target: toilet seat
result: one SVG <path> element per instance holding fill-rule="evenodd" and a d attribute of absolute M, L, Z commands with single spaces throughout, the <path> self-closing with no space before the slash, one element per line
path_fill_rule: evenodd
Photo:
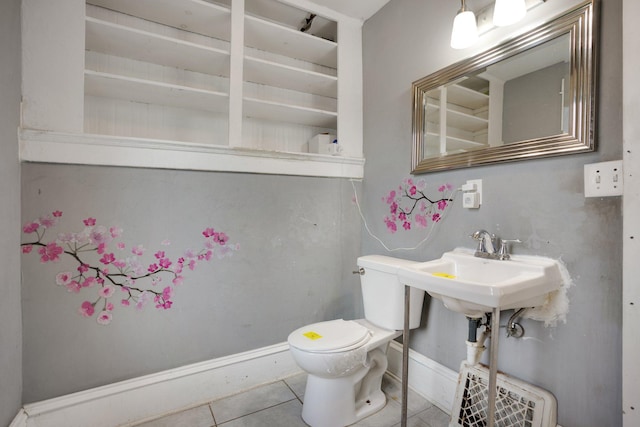
<path fill-rule="evenodd" d="M 354 321 L 346 321 L 342 319 L 320 322 L 305 326 L 296 330 L 289 335 L 288 341 L 290 345 L 303 351 L 317 353 L 331 353 L 348 351 L 362 346 L 370 340 L 373 334 L 368 328 Z"/>

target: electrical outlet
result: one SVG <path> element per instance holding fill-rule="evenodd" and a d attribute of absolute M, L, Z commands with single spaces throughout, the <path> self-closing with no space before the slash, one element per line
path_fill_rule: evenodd
<path fill-rule="evenodd" d="M 622 160 L 618 160 L 584 165 L 584 187 L 585 197 L 595 197 L 618 196 L 622 195 L 623 191 L 623 165 Z"/>

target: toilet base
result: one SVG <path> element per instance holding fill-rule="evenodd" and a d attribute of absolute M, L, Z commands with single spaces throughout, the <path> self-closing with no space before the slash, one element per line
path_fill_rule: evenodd
<path fill-rule="evenodd" d="M 324 378 L 309 374 L 307 380 L 302 415 L 303 420 L 312 427 L 337 427 L 350 425 L 382 409 L 386 403 L 386 397 L 381 389 L 382 377 L 387 367 L 388 362 L 384 352 L 379 348 L 370 352 L 367 356 L 367 364 L 352 375 L 338 378 Z"/>

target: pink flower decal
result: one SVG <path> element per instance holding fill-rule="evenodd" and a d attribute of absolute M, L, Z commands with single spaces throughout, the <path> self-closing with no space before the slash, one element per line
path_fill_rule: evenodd
<path fill-rule="evenodd" d="M 96 322 L 102 325 L 107 325 L 111 322 L 112 318 L 112 314 L 110 312 L 106 311 L 102 311 L 97 317 Z"/>
<path fill-rule="evenodd" d="M 72 279 L 72 273 L 68 272 L 61 272 L 56 275 L 56 284 L 60 286 L 64 286 L 68 284 Z"/>
<path fill-rule="evenodd" d="M 50 228 L 56 225 L 57 221 L 57 219 L 51 216 L 44 216 L 39 219 L 40 226 L 41 225 L 44 229 Z"/>
<path fill-rule="evenodd" d="M 87 301 L 84 301 L 81 306 L 79 310 L 79 312 L 82 316 L 86 317 L 90 317 L 94 314 L 95 310 L 94 306 L 91 302 Z"/>
<path fill-rule="evenodd" d="M 82 287 L 85 288 L 91 287 L 98 283 L 98 280 L 94 277 L 87 277 L 82 284 Z"/>
<path fill-rule="evenodd" d="M 72 280 L 66 284 L 67 291 L 70 292 L 75 293 L 79 293 L 82 287 L 82 286 L 78 281 L 74 280 Z"/>
<path fill-rule="evenodd" d="M 23 228 L 23 232 L 27 234 L 33 233 L 37 231 L 39 229 L 40 225 L 39 223 L 35 222 L 31 222 L 29 223 L 24 225 Z"/>
<path fill-rule="evenodd" d="M 417 213 L 414 217 L 415 222 L 419 228 L 426 228 L 427 226 L 427 219 L 424 215 L 418 214 Z"/>
<path fill-rule="evenodd" d="M 132 252 L 133 254 L 138 256 L 142 256 L 145 250 L 143 246 L 142 245 L 138 245 L 132 248 Z"/>
<path fill-rule="evenodd" d="M 25 224 L 22 228 L 24 234 L 30 236 L 30 241 L 21 244 L 23 254 L 32 253 L 35 247 L 42 263 L 59 261 L 63 255 L 67 255 L 73 262 L 77 262 L 75 270 L 59 272 L 55 277 L 55 283 L 72 293 L 80 293 L 86 288 L 97 287 L 97 299 L 93 302 L 85 300 L 77 311 L 83 317 L 92 317 L 98 309 L 97 324 L 106 325 L 112 323 L 115 306 L 111 299 L 118 289 L 126 295 L 120 299 L 120 307 L 133 307 L 140 310 L 153 301 L 156 308 L 166 310 L 172 308 L 175 287 L 184 284 L 183 270 L 186 263 L 192 271 L 198 266 L 198 262 L 208 262 L 215 258 L 224 258 L 240 248 L 238 244 L 230 244 L 228 235 L 209 226 L 202 233 L 204 240 L 200 249 L 184 251 L 184 256 L 173 257 L 167 250 L 154 251 L 152 262 L 142 260 L 145 250 L 143 245 L 131 246 L 131 255 L 117 260 L 111 245 L 122 251 L 128 246 L 120 240 L 123 233 L 121 228 L 98 225 L 96 219 L 92 217 L 82 220 L 83 229 L 77 233 L 59 233 L 56 238 L 46 242 L 45 237 L 48 230 L 56 226 L 62 216 L 62 211 L 56 211 Z M 157 285 L 161 283 L 170 283 L 159 290 Z M 165 240 L 160 244 L 165 247 L 170 244 L 169 240 Z"/>
<path fill-rule="evenodd" d="M 52 242 L 38 249 L 38 253 L 41 255 L 40 260 L 44 263 L 50 261 L 58 261 L 59 257 L 63 252 L 63 248 L 59 246 L 54 242 Z"/>
<path fill-rule="evenodd" d="M 443 218 L 440 213 L 436 213 L 435 210 L 441 211 L 445 211 L 452 199 L 444 194 L 447 191 L 451 191 L 453 187 L 449 184 L 444 184 L 438 187 L 437 192 L 442 193 L 435 197 L 429 196 L 427 192 L 428 187 L 425 181 L 421 180 L 414 182 L 412 178 L 406 178 L 403 182 L 396 190 L 392 190 L 385 196 L 381 199 L 388 205 L 388 214 L 384 219 L 385 226 L 389 232 L 394 233 L 401 228 L 405 230 L 411 230 L 414 224 L 417 228 L 427 228 L 427 219 L 430 218 L 434 224 Z"/>
<path fill-rule="evenodd" d="M 115 261 L 115 257 L 113 253 L 107 253 L 109 254 L 104 254 L 102 258 L 99 261 L 104 264 L 107 265 L 108 265 L 114 262 Z"/>
<path fill-rule="evenodd" d="M 106 299 L 112 297 L 115 292 L 115 287 L 111 285 L 106 285 L 101 288 L 98 292 L 99 296 Z"/>

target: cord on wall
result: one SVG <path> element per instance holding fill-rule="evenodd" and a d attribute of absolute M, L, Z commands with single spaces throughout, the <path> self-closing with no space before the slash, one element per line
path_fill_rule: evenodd
<path fill-rule="evenodd" d="M 374 239 L 379 242 L 382 247 L 388 252 L 403 251 L 410 251 L 415 250 L 422 246 L 430 237 L 437 224 L 443 222 L 451 206 L 453 204 L 457 195 L 461 190 L 461 188 L 457 188 L 452 190 L 447 199 L 451 200 L 451 203 L 448 203 L 443 212 L 440 221 L 433 223 L 431 227 L 427 232 L 426 236 L 414 247 L 408 247 L 390 248 L 378 237 L 372 232 L 362 211 L 359 201 L 356 188 L 354 183 L 354 179 L 350 180 L 354 193 L 354 200 L 358 209 L 359 214 L 362 220 L 367 233 Z"/>

